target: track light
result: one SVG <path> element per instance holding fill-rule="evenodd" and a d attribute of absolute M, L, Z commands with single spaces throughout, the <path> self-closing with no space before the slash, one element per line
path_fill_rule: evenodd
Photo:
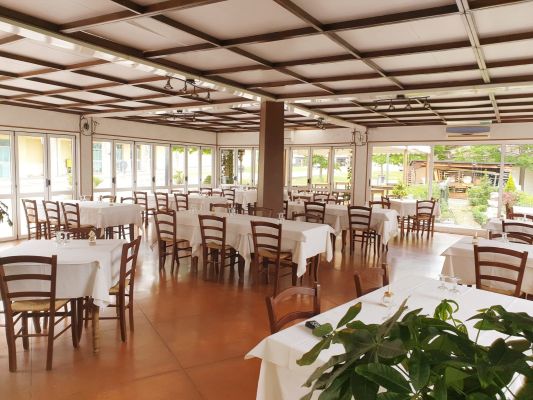
<path fill-rule="evenodd" d="M 430 109 L 430 105 L 427 98 L 424 99 L 423 108 L 427 110 L 428 109 Z"/>
<path fill-rule="evenodd" d="M 393 106 L 392 99 L 389 104 L 388 111 L 394 111 L 395 109 L 394 104 Z"/>
<path fill-rule="evenodd" d="M 167 81 L 165 85 L 164 84 L 164 89 L 167 90 L 173 90 L 173 86 L 171 84 L 171 78 L 169 75 L 167 78 Z"/>
<path fill-rule="evenodd" d="M 412 105 L 411 107 L 410 99 L 408 99 L 408 102 L 405 108 L 405 110 L 412 110 Z"/>
<path fill-rule="evenodd" d="M 322 118 L 318 118 L 317 121 L 316 125 L 318 129 L 326 130 L 325 126 L 325 122 L 324 118 L 320 117 Z"/>

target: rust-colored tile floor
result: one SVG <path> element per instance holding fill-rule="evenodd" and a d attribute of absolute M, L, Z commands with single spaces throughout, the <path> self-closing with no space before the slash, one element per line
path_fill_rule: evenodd
<path fill-rule="evenodd" d="M 264 284 L 250 286 L 246 280 L 241 287 L 227 269 L 223 283 L 202 280 L 202 274 L 191 273 L 188 261 L 182 262 L 178 277 L 158 272 L 156 254 L 143 242 L 136 284 L 135 315 L 135 332 L 129 335 L 127 344 L 121 343 L 116 321 L 100 321 L 101 352 L 96 355 L 92 353 L 90 330 L 84 331 L 80 349 L 72 349 L 69 333 L 55 341 L 53 371 L 45 371 L 45 345 L 42 339 L 32 339 L 30 351 L 24 352 L 18 342 L 18 373 L 9 373 L 4 329 L 0 328 L 0 399 L 20 400 L 31 399 L 151 399 L 207 399 L 225 400 L 254 399 L 260 364 L 259 360 L 244 360 L 244 355 L 264 337 L 269 334 L 264 298 L 272 289 Z M 460 237 L 453 235 L 436 233 L 433 239 L 396 241 L 389 244 L 387 259 L 393 266 L 393 274 L 396 278 L 412 274 L 436 277 L 444 260 L 438 255 Z M 325 310 L 354 298 L 353 272 L 357 269 L 375 265 L 378 260 L 371 254 L 365 257 L 358 252 L 352 257 L 341 253 L 339 244 L 332 263 L 322 262 L 320 268 L 320 280 L 322 288 L 322 308 Z M 14 244 L 5 242 L 0 248 Z"/>

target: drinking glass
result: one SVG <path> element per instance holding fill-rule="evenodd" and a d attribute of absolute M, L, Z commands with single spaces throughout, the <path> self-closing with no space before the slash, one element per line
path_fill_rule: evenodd
<path fill-rule="evenodd" d="M 460 293 L 460 291 L 458 289 L 458 283 L 460 280 L 461 279 L 456 276 L 453 276 L 449 278 L 452 284 L 452 286 L 450 290 L 451 293 L 456 294 Z"/>
<path fill-rule="evenodd" d="M 278 215 L 278 219 L 280 224 L 282 224 L 285 218 L 285 216 L 283 212 L 279 212 Z"/>
<path fill-rule="evenodd" d="M 438 276 L 439 278 L 440 284 L 438 287 L 439 290 L 446 290 L 447 288 L 446 283 L 447 275 L 443 274 L 439 274 Z"/>
<path fill-rule="evenodd" d="M 509 235 L 505 232 L 502 233 L 502 238 L 503 242 L 508 243 L 509 243 L 508 236 Z"/>

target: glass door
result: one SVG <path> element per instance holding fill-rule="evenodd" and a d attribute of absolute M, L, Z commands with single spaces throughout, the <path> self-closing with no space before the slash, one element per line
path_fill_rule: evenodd
<path fill-rule="evenodd" d="M 213 149 L 206 147 L 202 147 L 201 152 L 201 187 L 213 187 L 213 178 L 212 180 L 213 173 Z"/>
<path fill-rule="evenodd" d="M 187 184 L 187 188 L 193 190 L 198 190 L 199 186 L 200 172 L 200 156 L 199 147 L 187 147 L 187 173 L 186 178 Z"/>
<path fill-rule="evenodd" d="M 112 155 L 113 145 L 111 141 L 93 140 L 93 191 L 96 198 L 100 195 L 110 194 L 114 192 L 113 183 L 113 159 Z M 81 193 L 82 195 L 86 195 L 85 193 Z"/>
<path fill-rule="evenodd" d="M 75 191 L 74 157 L 75 152 L 74 147 L 74 138 L 66 136 L 49 136 L 48 156 L 49 164 L 48 173 L 50 178 L 49 181 L 50 198 L 53 200 L 66 200 L 73 199 Z"/>
<path fill-rule="evenodd" d="M 226 185 L 234 183 L 234 149 L 220 149 L 220 184 Z"/>
<path fill-rule="evenodd" d="M 114 176 L 115 186 L 115 194 L 117 197 L 117 201 L 120 201 L 120 197 L 131 197 L 133 193 L 133 142 L 114 142 L 115 158 L 115 172 Z"/>
<path fill-rule="evenodd" d="M 310 181 L 309 176 L 309 148 L 304 149 L 292 149 L 291 154 L 291 177 L 290 184 L 293 189 L 308 189 Z"/>
<path fill-rule="evenodd" d="M 252 185 L 252 159 L 253 161 L 252 153 L 252 149 L 248 148 L 249 149 L 237 149 L 237 183 L 240 185 Z"/>
<path fill-rule="evenodd" d="M 3 207 L 7 208 L 8 214 L 14 225 L 15 226 L 10 226 L 5 219 L 0 224 L 0 240 L 13 239 L 15 236 L 17 220 L 14 208 L 16 203 L 14 182 L 13 165 L 13 134 L 10 132 L 0 132 L 0 201 Z"/>
<path fill-rule="evenodd" d="M 314 189 L 321 190 L 325 190 L 329 191 L 329 170 L 330 152 L 329 148 L 322 149 L 318 148 L 312 148 L 311 179 L 312 184 Z"/>
<path fill-rule="evenodd" d="M 136 154 L 135 158 L 136 170 L 136 190 L 152 192 L 152 146 L 149 144 L 136 144 Z"/>
<path fill-rule="evenodd" d="M 186 146 L 174 145 L 171 148 L 172 165 L 171 178 L 172 188 L 186 190 Z"/>
<path fill-rule="evenodd" d="M 154 179 L 155 191 L 163 191 L 167 192 L 169 188 L 169 153 L 170 147 L 167 145 L 153 145 L 154 153 L 154 172 L 155 170 Z"/>

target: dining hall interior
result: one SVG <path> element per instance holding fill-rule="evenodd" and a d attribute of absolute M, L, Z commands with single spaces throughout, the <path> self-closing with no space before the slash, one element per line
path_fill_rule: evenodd
<path fill-rule="evenodd" d="M 533 1 L 527 0 L 57 0 L 0 0 L 0 399 L 232 399 L 531 399 L 533 395 L 533 82 Z"/>

